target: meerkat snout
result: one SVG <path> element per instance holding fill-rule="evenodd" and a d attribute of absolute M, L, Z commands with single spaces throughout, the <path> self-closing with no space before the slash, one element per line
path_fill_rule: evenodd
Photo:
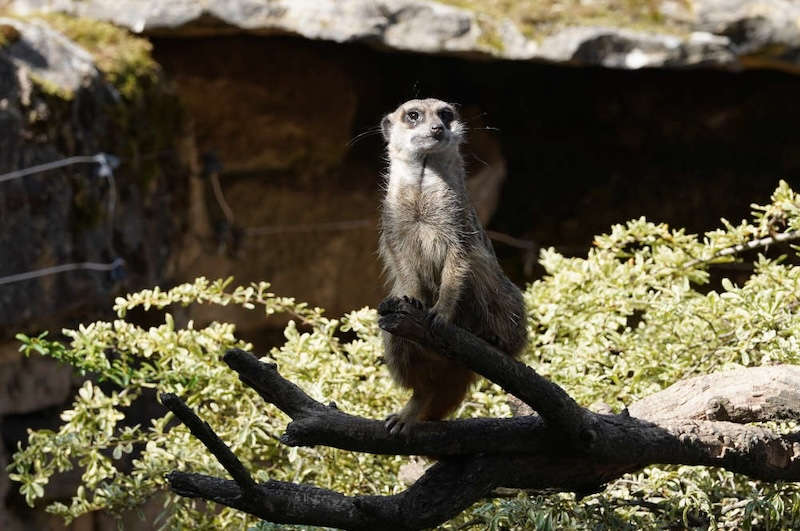
<path fill-rule="evenodd" d="M 444 136 L 444 125 L 441 123 L 434 123 L 431 127 L 431 135 L 437 140 L 441 140 Z"/>

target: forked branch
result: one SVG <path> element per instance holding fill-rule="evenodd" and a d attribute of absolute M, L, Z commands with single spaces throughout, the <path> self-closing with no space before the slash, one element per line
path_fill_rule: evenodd
<path fill-rule="evenodd" d="M 762 480 L 800 480 L 800 434 L 778 435 L 764 428 L 735 424 L 740 421 L 796 418 L 800 408 L 800 367 L 768 367 L 704 376 L 685 381 L 628 407 L 631 414 L 611 415 L 597 414 L 579 406 L 564 390 L 465 331 L 437 320 L 408 302 L 392 298 L 380 306 L 382 328 L 435 349 L 488 378 L 533 407 L 539 415 L 509 418 L 488 418 L 419 423 L 408 438 L 389 435 L 381 421 L 354 416 L 313 399 L 297 386 L 280 376 L 274 364 L 263 363 L 250 353 L 233 349 L 223 358 L 243 382 L 293 418 L 280 441 L 291 446 L 323 445 L 368 453 L 437 455 L 442 459 L 404 492 L 391 496 L 350 496 L 307 485 L 271 481 L 257 485 L 216 434 L 173 395 L 161 399 L 218 458 L 234 481 L 177 471 L 167 476 L 171 487 L 177 494 L 214 501 L 277 523 L 299 523 L 354 529 L 418 529 L 442 523 L 498 488 L 551 489 L 584 493 L 599 491 L 609 481 L 652 464 L 712 465 Z"/>

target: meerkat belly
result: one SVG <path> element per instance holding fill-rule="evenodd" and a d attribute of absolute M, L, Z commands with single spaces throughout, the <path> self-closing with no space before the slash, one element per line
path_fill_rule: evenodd
<path fill-rule="evenodd" d="M 437 296 L 441 279 L 441 275 L 445 262 L 448 246 L 448 240 L 445 233 L 435 225 L 423 221 L 417 222 L 410 226 L 405 238 L 403 258 L 416 274 L 423 291 L 422 295 L 426 304 L 430 305 L 434 303 Z"/>

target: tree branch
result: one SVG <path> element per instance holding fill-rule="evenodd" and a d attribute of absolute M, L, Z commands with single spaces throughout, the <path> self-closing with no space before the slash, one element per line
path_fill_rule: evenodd
<path fill-rule="evenodd" d="M 688 269 L 703 263 L 708 263 L 716 259 L 729 256 L 733 256 L 743 252 L 767 247 L 774 244 L 792 241 L 800 239 L 800 230 L 796 230 L 777 234 L 772 236 L 751 240 L 747 242 L 722 249 L 706 259 L 696 259 L 687 263 L 683 268 Z"/>
<path fill-rule="evenodd" d="M 289 446 L 306 446 L 323 445 L 347 450 L 381 454 L 402 455 L 466 455 L 490 451 L 497 453 L 511 453 L 535 450 L 553 443 L 545 436 L 543 422 L 535 416 L 506 419 L 486 418 L 457 420 L 446 422 L 419 422 L 409 437 L 398 437 L 389 433 L 382 420 L 367 419 L 342 412 L 336 406 L 326 406 L 307 395 L 304 391 L 281 376 L 274 364 L 261 362 L 251 353 L 237 349 L 230 349 L 222 359 L 238 373 L 241 380 L 258 392 L 260 396 L 289 415 L 292 419 L 280 441 Z"/>
<path fill-rule="evenodd" d="M 187 426 L 192 434 L 205 445 L 218 461 L 231 475 L 244 492 L 251 493 L 258 487 L 244 466 L 225 443 L 224 443 L 207 423 L 203 421 L 176 395 L 172 393 L 161 393 L 160 398 L 162 403 L 175 414 L 182 423 Z"/>
<path fill-rule="evenodd" d="M 492 381 L 533 408 L 552 427 L 566 436 L 568 442 L 577 445 L 591 445 L 597 437 L 592 428 L 593 415 L 581 407 L 559 386 L 542 377 L 530 367 L 508 356 L 481 339 L 450 323 L 433 319 L 433 314 L 417 307 L 406 300 L 391 297 L 382 302 L 378 309 L 380 315 L 379 326 L 390 333 L 409 339 L 462 363 L 468 368 Z"/>
<path fill-rule="evenodd" d="M 442 459 L 404 492 L 391 496 L 349 496 L 308 485 L 272 481 L 255 485 L 241 464 L 209 428 L 175 397 L 163 399 L 232 474 L 234 481 L 176 471 L 167 476 L 171 487 L 177 494 L 214 501 L 277 523 L 321 525 L 352 529 L 420 529 L 444 522 L 499 488 L 571 491 L 582 495 L 600 490 L 608 482 L 653 463 L 716 466 L 757 479 L 800 481 L 800 434 L 778 435 L 764 428 L 727 422 L 797 417 L 800 405 L 800 367 L 786 366 L 757 368 L 692 378 L 638 402 L 620 415 L 594 413 L 577 405 L 564 390 L 465 331 L 437 321 L 405 301 L 393 300 L 381 305 L 381 327 L 435 349 L 491 379 L 539 411 L 540 416 L 419 423 L 408 439 L 390 435 L 380 421 L 353 416 L 314 400 L 299 387 L 280 376 L 275 365 L 261 362 L 250 353 L 231 349 L 223 358 L 244 382 L 293 418 L 280 441 L 290 445 L 325 445 L 350 450 L 378 453 L 439 455 Z"/>
<path fill-rule="evenodd" d="M 197 474 L 173 472 L 166 476 L 173 491 L 183 496 L 210 500 L 246 512 L 275 523 L 317 525 L 350 529 L 419 529 L 434 526 L 455 516 L 492 490 L 488 485 L 489 476 L 495 464 L 492 458 L 477 458 L 466 460 L 435 464 L 411 487 L 400 494 L 389 496 L 346 496 L 336 492 L 307 485 L 275 481 L 269 481 L 257 486 L 259 497 L 243 496 L 240 486 L 236 482 Z"/>

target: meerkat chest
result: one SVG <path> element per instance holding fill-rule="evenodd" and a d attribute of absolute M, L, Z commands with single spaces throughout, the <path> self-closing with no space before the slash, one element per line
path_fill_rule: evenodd
<path fill-rule="evenodd" d="M 459 241 L 459 233 L 458 206 L 452 197 L 444 191 L 435 189 L 410 191 L 388 200 L 390 237 L 400 254 L 406 259 L 416 262 L 425 269 L 440 269 L 444 261 L 448 248 Z"/>

